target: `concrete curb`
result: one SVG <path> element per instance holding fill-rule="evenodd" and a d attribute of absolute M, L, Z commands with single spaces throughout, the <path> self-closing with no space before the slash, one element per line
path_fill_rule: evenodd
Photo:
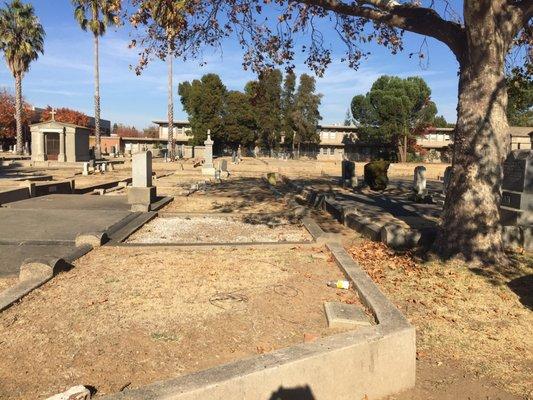
<path fill-rule="evenodd" d="M 103 232 L 98 232 L 94 233 L 86 233 L 77 235 L 75 242 L 76 247 L 85 245 L 89 245 L 93 247 L 93 248 L 100 247 L 104 244 L 109 240 L 107 233 Z"/>
<path fill-rule="evenodd" d="M 71 263 L 91 251 L 93 247 L 89 245 L 82 245 L 64 256 L 63 258 L 46 257 L 37 259 L 31 259 L 25 260 L 21 267 L 21 271 L 19 275 L 19 282 L 13 286 L 8 288 L 0 293 L 0 312 L 5 310 L 20 300 L 29 293 L 50 280 L 60 272 L 70 269 L 72 267 Z"/>
<path fill-rule="evenodd" d="M 416 357 L 415 330 L 381 292 L 368 276 L 353 260 L 339 243 L 328 243 L 328 248 L 341 268 L 353 283 L 362 300 L 375 315 L 378 325 L 362 327 L 357 330 L 330 336 L 311 343 L 306 343 L 275 351 L 268 354 L 237 361 L 173 379 L 154 383 L 144 387 L 104 397 L 105 400 L 138 400 L 163 399 L 167 400 L 230 399 L 264 400 L 276 395 L 280 398 L 285 394 L 304 389 L 316 399 L 327 400 L 343 400 L 365 398 L 381 398 L 413 387 L 415 383 Z"/>

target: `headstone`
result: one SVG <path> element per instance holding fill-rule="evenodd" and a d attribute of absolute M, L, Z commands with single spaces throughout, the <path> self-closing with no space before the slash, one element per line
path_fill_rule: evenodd
<path fill-rule="evenodd" d="M 426 167 L 422 166 L 417 166 L 414 170 L 414 175 L 413 188 L 415 192 L 416 195 L 422 196 L 426 195 L 427 191 L 426 186 Z"/>
<path fill-rule="evenodd" d="M 152 155 L 150 151 L 134 154 L 132 160 L 132 187 L 152 187 Z"/>
<path fill-rule="evenodd" d="M 83 168 L 82 175 L 84 176 L 88 176 L 89 174 L 89 164 L 88 162 L 84 162 L 83 164 Z"/>
<path fill-rule="evenodd" d="M 514 225 L 529 226 L 533 225 L 533 150 L 514 150 L 508 156 L 503 165 L 502 197 L 501 204 L 502 225 Z"/>
<path fill-rule="evenodd" d="M 210 131 L 209 129 L 207 139 L 204 143 L 205 148 L 204 151 L 204 164 L 202 170 L 202 174 L 208 176 L 215 177 L 215 169 L 213 163 L 213 146 L 214 142 L 211 138 Z"/>
<path fill-rule="evenodd" d="M 134 154 L 132 161 L 132 187 L 128 187 L 128 203 L 132 205 L 132 211 L 150 211 L 150 204 L 156 200 L 156 188 L 152 184 L 152 155 L 150 151 Z"/>
<path fill-rule="evenodd" d="M 107 166 L 107 170 L 109 171 L 113 171 L 114 169 L 113 163 L 108 163 Z"/>
<path fill-rule="evenodd" d="M 453 170 L 452 166 L 447 166 L 449 167 L 446 167 L 443 178 L 443 193 L 446 195 L 447 192 L 452 178 Z"/>
<path fill-rule="evenodd" d="M 106 163 L 103 163 L 100 165 L 100 169 L 102 173 L 106 172 L 107 167 Z"/>
<path fill-rule="evenodd" d="M 342 185 L 345 187 L 355 188 L 358 184 L 358 180 L 356 172 L 356 167 L 355 162 L 347 160 L 343 160 L 341 165 L 342 173 Z"/>
<path fill-rule="evenodd" d="M 220 170 L 224 172 L 227 172 L 228 170 L 228 165 L 227 160 L 222 160 L 220 166 Z"/>

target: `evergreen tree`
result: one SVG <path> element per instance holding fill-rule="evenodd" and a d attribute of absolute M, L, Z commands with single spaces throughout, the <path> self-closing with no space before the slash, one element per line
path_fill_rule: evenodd
<path fill-rule="evenodd" d="M 247 84 L 246 91 L 250 94 L 256 120 L 259 137 L 261 141 L 271 152 L 278 147 L 281 139 L 282 121 L 281 92 L 282 76 L 280 71 L 276 69 L 274 70 L 267 70 L 261 73 L 258 80 Z"/>
<path fill-rule="evenodd" d="M 353 124 L 353 118 L 350 109 L 348 109 L 345 115 L 344 126 L 352 126 Z"/>
<path fill-rule="evenodd" d="M 294 124 L 293 117 L 295 98 L 296 80 L 296 76 L 293 72 L 289 72 L 285 77 L 283 85 L 283 89 L 281 101 L 283 122 L 282 120 L 282 129 L 285 136 L 285 145 L 290 148 L 294 148 Z"/>
<path fill-rule="evenodd" d="M 238 91 L 231 91 L 227 93 L 224 120 L 224 134 L 223 141 L 233 149 L 237 149 L 239 145 L 248 146 L 255 144 L 256 119 L 249 95 Z"/>
<path fill-rule="evenodd" d="M 23 3 L 19 0 L 13 0 L 10 4 L 5 4 L 5 8 L 0 9 L 0 51 L 4 53 L 5 61 L 15 80 L 15 110 L 16 132 L 16 154 L 23 154 L 23 139 L 24 103 L 22 95 L 22 82 L 24 74 L 29 70 L 31 62 L 36 60 L 40 54 L 44 54 L 44 42 L 45 32 L 36 15 L 32 4 L 27 4 Z"/>
<path fill-rule="evenodd" d="M 294 142 L 297 146 L 299 151 L 301 143 L 318 143 L 320 140 L 318 133 L 318 123 L 322 118 L 320 115 L 319 110 L 322 94 L 315 94 L 316 86 L 314 77 L 304 74 L 301 75 L 299 84 L 295 99 L 294 111 L 292 115 L 295 129 Z"/>
<path fill-rule="evenodd" d="M 220 143 L 223 139 L 223 123 L 224 109 L 227 90 L 220 78 L 217 74 L 206 74 L 199 80 L 193 80 L 192 83 L 188 82 L 180 83 L 178 92 L 181 97 L 181 102 L 188 115 L 193 135 L 192 143 L 196 145 L 201 145 L 206 140 L 208 128 L 210 129 L 213 140 Z"/>
<path fill-rule="evenodd" d="M 353 97 L 351 105 L 352 115 L 362 125 L 361 136 L 364 140 L 394 145 L 398 150 L 398 157 L 404 163 L 407 159 L 408 146 L 413 143 L 416 135 L 423 132 L 426 127 L 433 124 L 437 110 L 436 106 L 431 100 L 431 91 L 424 80 L 419 77 L 409 77 L 405 79 L 389 76 L 381 76 L 372 86 L 371 90 L 365 95 L 360 95 Z"/>
<path fill-rule="evenodd" d="M 514 68 L 508 76 L 506 80 L 507 84 L 508 99 L 507 114 L 508 121 L 511 126 L 533 126 L 533 64 L 529 64 L 522 68 Z"/>

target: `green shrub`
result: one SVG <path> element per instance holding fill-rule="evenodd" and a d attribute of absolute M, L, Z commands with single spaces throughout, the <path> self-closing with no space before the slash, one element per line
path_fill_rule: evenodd
<path fill-rule="evenodd" d="M 364 179 L 366 184 L 373 190 L 385 190 L 387 186 L 388 182 L 388 178 L 387 174 L 390 162 L 382 160 L 369 162 L 364 167 Z"/>

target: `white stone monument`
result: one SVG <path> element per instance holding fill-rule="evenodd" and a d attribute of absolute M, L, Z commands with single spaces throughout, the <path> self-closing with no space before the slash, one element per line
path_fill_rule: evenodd
<path fill-rule="evenodd" d="M 84 176 L 88 176 L 89 174 L 89 164 L 88 162 L 84 162 L 83 164 L 83 168 L 82 175 Z"/>
<path fill-rule="evenodd" d="M 150 204 L 156 200 L 156 188 L 152 184 L 152 155 L 150 151 L 133 154 L 132 160 L 132 186 L 128 188 L 128 204 L 132 204 L 132 211 L 150 211 Z"/>
<path fill-rule="evenodd" d="M 210 130 L 208 130 L 208 134 L 207 139 L 204 143 L 205 148 L 204 153 L 204 157 L 205 161 L 202 170 L 202 175 L 206 176 L 215 177 L 215 169 L 213 163 L 213 146 L 214 142 L 211 138 Z"/>
<path fill-rule="evenodd" d="M 426 167 L 422 166 L 417 166 L 414 170 L 414 177 L 413 188 L 416 194 L 422 196 L 426 195 L 427 194 L 426 183 L 427 185 L 426 174 Z"/>

